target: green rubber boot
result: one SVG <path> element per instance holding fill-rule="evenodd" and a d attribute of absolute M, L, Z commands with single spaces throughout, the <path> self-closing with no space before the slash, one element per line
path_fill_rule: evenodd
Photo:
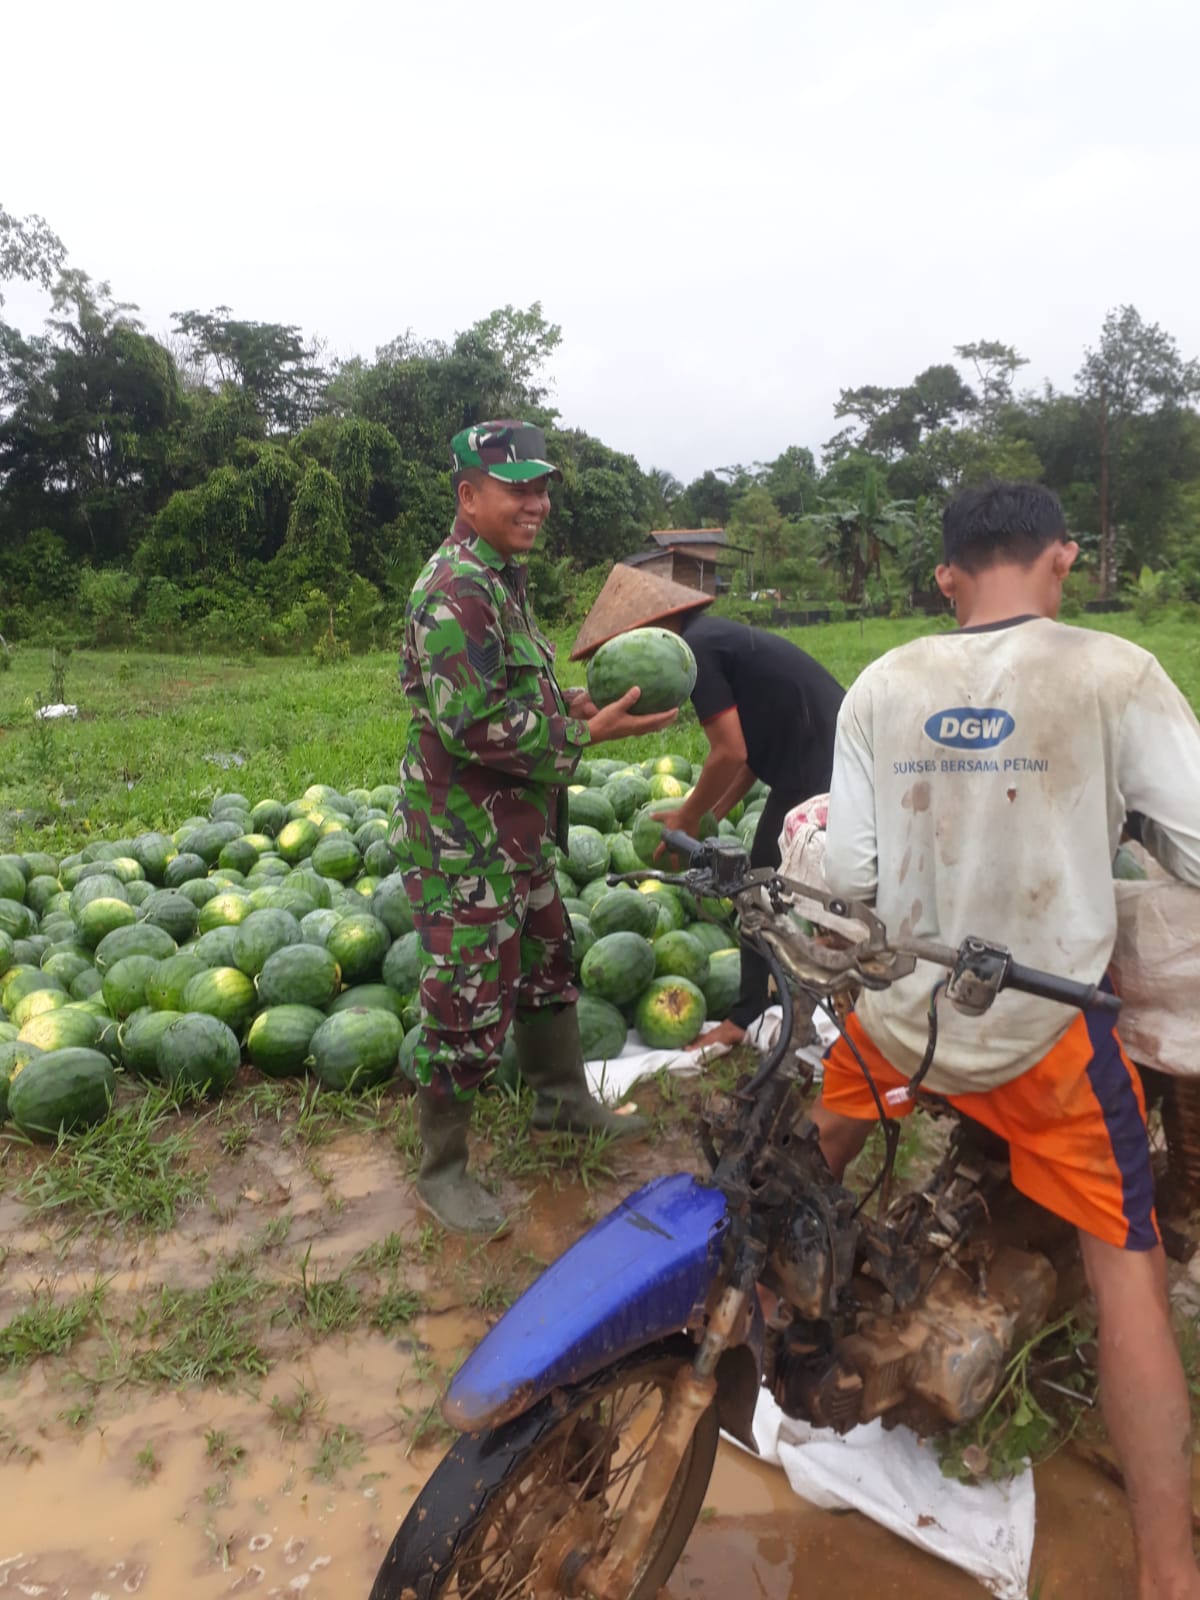
<path fill-rule="evenodd" d="M 468 1171 L 468 1134 L 473 1102 L 419 1088 L 417 1092 L 420 1131 L 423 1151 L 416 1189 L 422 1203 L 444 1227 L 453 1232 L 494 1236 L 506 1230 L 509 1220 L 489 1191 Z"/>
<path fill-rule="evenodd" d="M 538 1132 L 558 1132 L 584 1137 L 597 1132 L 614 1139 L 644 1138 L 650 1127 L 646 1117 L 615 1113 L 593 1098 L 587 1082 L 576 1005 L 572 1004 L 543 1009 L 534 1020 L 514 1020 L 513 1036 L 519 1070 L 536 1094 L 531 1126 Z"/>

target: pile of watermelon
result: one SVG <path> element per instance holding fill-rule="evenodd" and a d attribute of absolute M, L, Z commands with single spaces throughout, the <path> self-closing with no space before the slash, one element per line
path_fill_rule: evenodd
<path fill-rule="evenodd" d="M 185 1096 L 218 1095 L 246 1063 L 272 1079 L 309 1073 L 331 1090 L 366 1089 L 408 1070 L 419 1024 L 417 939 L 410 905 L 385 836 L 399 791 L 391 784 L 345 792 L 316 784 L 289 804 L 230 793 L 215 799 L 208 817 L 191 816 L 173 831 L 93 843 L 60 861 L 37 851 L 0 858 L 0 1114 L 29 1135 L 48 1137 L 101 1120 L 111 1107 L 117 1071 L 167 1085 Z M 581 985 L 580 1021 L 588 1059 L 606 1059 L 622 1049 L 630 1025 L 650 1044 L 683 1044 L 695 1037 L 706 1017 L 724 1016 L 737 994 L 738 961 L 726 904 L 696 905 L 687 894 L 658 884 L 608 889 L 606 873 L 637 870 L 651 860 L 663 829 L 651 808 L 669 809 L 687 791 L 692 767 L 678 756 L 663 756 L 634 769 L 616 761 L 582 763 L 570 795 L 569 850 L 559 854 L 559 882 L 570 909 Z M 757 813 L 752 802 L 738 825 L 747 838 Z M 499 1075 L 514 1082 L 511 1047 Z"/>

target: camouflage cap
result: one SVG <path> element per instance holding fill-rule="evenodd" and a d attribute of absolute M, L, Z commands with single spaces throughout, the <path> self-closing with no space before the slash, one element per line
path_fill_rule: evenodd
<path fill-rule="evenodd" d="M 548 476 L 561 482 L 562 474 L 547 458 L 545 436 L 541 427 L 521 421 L 506 419 L 478 423 L 459 432 L 451 440 L 452 472 L 472 468 L 484 471 L 491 477 L 507 482 L 525 482 Z"/>

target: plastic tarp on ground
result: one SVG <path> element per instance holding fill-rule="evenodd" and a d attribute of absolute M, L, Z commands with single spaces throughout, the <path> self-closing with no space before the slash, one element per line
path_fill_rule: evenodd
<path fill-rule="evenodd" d="M 826 1511 L 854 1509 L 915 1545 L 973 1575 L 999 1600 L 1027 1600 L 1035 1527 L 1034 1474 L 1028 1469 L 1007 1482 L 967 1485 L 943 1477 L 935 1449 L 902 1426 L 887 1432 L 878 1421 L 855 1428 L 845 1436 L 787 1417 L 764 1389 L 754 1418 L 754 1436 L 762 1460 L 782 1467 L 797 1496 Z"/>
<path fill-rule="evenodd" d="M 696 1051 L 647 1048 L 634 1030 L 630 1030 L 621 1055 L 605 1061 L 590 1061 L 585 1064 L 592 1092 L 607 1103 L 615 1103 L 623 1098 L 637 1082 L 662 1070 L 681 1075 L 694 1075 L 700 1072 L 705 1061 L 730 1053 L 727 1045 L 715 1045 Z M 748 1029 L 748 1039 L 764 1052 L 769 1049 L 775 1038 L 782 1019 L 780 1008 L 773 1005 Z M 817 1012 L 814 1021 L 821 1045 L 798 1053 L 814 1064 L 819 1064 L 820 1049 L 829 1045 L 837 1032 L 822 1012 Z M 712 1023 L 701 1032 L 710 1031 L 718 1024 Z"/>

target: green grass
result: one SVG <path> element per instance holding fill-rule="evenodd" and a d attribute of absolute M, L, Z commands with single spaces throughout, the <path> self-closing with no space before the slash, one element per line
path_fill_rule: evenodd
<path fill-rule="evenodd" d="M 374 654 L 324 669 L 305 659 L 255 659 L 79 652 L 68 658 L 64 688 L 67 701 L 81 706 L 81 720 L 38 724 L 32 714 L 50 686 L 50 651 L 21 648 L 11 671 L 0 675 L 0 848 L 27 846 L 65 852 L 92 837 L 171 828 L 193 813 L 206 813 L 215 794 L 236 789 L 252 798 L 293 798 L 315 781 L 346 787 L 394 781 L 407 721 L 394 655 Z M 784 632 L 847 684 L 869 662 L 890 648 L 946 625 L 935 618 L 870 619 Z M 1086 621 L 1137 641 L 1155 652 L 1195 707 L 1200 705 L 1200 630 L 1192 618 L 1169 615 L 1147 624 L 1126 613 Z M 693 760 L 703 756 L 705 739 L 689 707 L 669 736 L 672 746 Z M 661 738 L 637 738 L 606 749 L 606 754 L 638 759 L 661 750 Z M 584 667 L 566 660 L 570 639 L 559 639 L 560 674 L 565 686 L 583 682 Z M 237 756 L 244 763 L 223 768 L 209 758 Z"/>
<path fill-rule="evenodd" d="M 26 1308 L 0 1329 L 0 1372 L 25 1366 L 44 1356 L 55 1356 L 65 1354 L 89 1328 L 103 1305 L 104 1287 L 98 1282 L 89 1290 L 66 1301 L 55 1301 L 47 1291 L 35 1291 Z"/>
<path fill-rule="evenodd" d="M 183 1290 L 165 1285 L 140 1319 L 142 1325 L 132 1330 L 110 1330 L 111 1370 L 100 1375 L 104 1378 L 178 1387 L 191 1384 L 226 1383 L 266 1376 L 271 1364 L 259 1341 L 264 1303 L 271 1296 L 271 1287 L 246 1267 L 222 1270 L 203 1290 Z M 132 1332 L 137 1344 L 126 1336 Z"/>
<path fill-rule="evenodd" d="M 16 1197 L 34 1211 L 71 1211 L 83 1214 L 91 1225 L 137 1226 L 160 1232 L 174 1228 L 180 1210 L 201 1200 L 208 1184 L 205 1173 L 189 1170 L 188 1161 L 195 1140 L 181 1123 L 167 1091 L 150 1088 L 134 1102 L 118 1106 L 110 1118 L 61 1142 L 55 1152 L 16 1186 Z"/>

